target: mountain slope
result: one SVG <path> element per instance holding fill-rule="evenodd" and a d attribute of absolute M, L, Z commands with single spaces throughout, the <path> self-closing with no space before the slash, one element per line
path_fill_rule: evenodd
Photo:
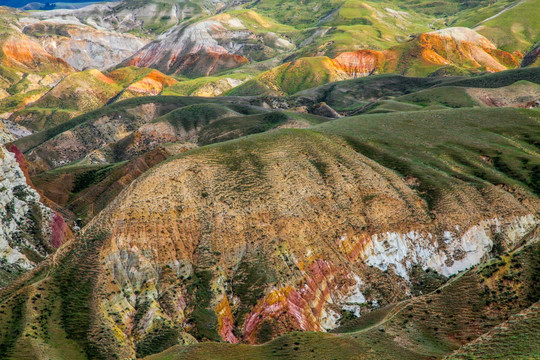
<path fill-rule="evenodd" d="M 67 76 L 43 95 L 37 98 L 23 109 L 16 111 L 10 116 L 10 120 L 31 130 L 38 131 L 52 128 L 66 122 L 74 117 L 99 108 L 110 102 L 117 101 L 134 97 L 159 95 L 166 88 L 176 83 L 176 80 L 163 74 L 156 70 L 141 68 L 128 67 L 118 69 L 106 75 L 98 70 L 92 69 L 74 73 Z"/>
<path fill-rule="evenodd" d="M 167 74 L 182 74 L 190 76 L 208 76 L 224 70 L 235 68 L 248 63 L 249 59 L 258 61 L 267 59 L 295 47 L 288 40 L 280 37 L 278 32 L 283 32 L 291 29 L 283 25 L 277 24 L 267 18 L 262 17 L 253 11 L 242 11 L 221 14 L 196 22 L 177 26 L 143 49 L 126 62 L 129 65 L 153 67 Z"/>
<path fill-rule="evenodd" d="M 132 55 L 150 41 L 130 34 L 125 34 L 109 31 L 99 30 L 87 25 L 80 25 L 59 23 L 59 24 L 49 21 L 42 21 L 36 23 L 32 22 L 24 27 L 25 34 L 36 38 L 47 52 L 54 56 L 61 58 L 78 70 L 84 70 L 90 68 L 105 70 L 121 62 Z"/>
<path fill-rule="evenodd" d="M 0 289 L 5 287 L 18 277 L 35 267 L 51 254 L 69 238 L 70 231 L 64 221 L 63 216 L 41 203 L 40 196 L 30 185 L 20 165 L 24 166 L 24 155 L 15 147 L 10 147 L 10 151 L 0 144 L 0 282 Z"/>
<path fill-rule="evenodd" d="M 516 2 L 497 14 L 479 23 L 474 29 L 494 42 L 498 48 L 508 51 L 526 51 L 532 46 L 540 40 L 538 29 L 540 28 L 540 20 L 534 15 L 540 5 L 539 0 L 525 0 Z"/>
<path fill-rule="evenodd" d="M 35 287 L 44 288 L 47 294 L 38 309 L 57 299 L 46 325 L 72 332 L 71 339 L 90 357 L 118 354 L 124 358 L 149 355 L 178 343 L 189 344 L 196 339 L 254 343 L 263 342 L 291 330 L 322 330 L 335 328 L 348 311 L 358 314 L 408 298 L 411 291 L 427 291 L 419 280 L 431 276 L 436 286 L 447 277 L 520 244 L 538 224 L 535 170 L 540 164 L 538 152 L 533 139 L 538 133 L 538 112 L 522 109 L 456 110 L 361 116 L 332 121 L 309 130 L 283 130 L 191 150 L 160 164 L 137 179 L 87 226 L 82 239 L 63 248 L 58 265 L 49 264 L 42 270 L 55 269 L 42 281 L 38 271 L 36 282 L 17 296 L 4 295 L 3 301 L 11 310 L 16 303 L 30 301 Z M 441 356 L 467 342 L 467 336 L 455 338 L 452 324 L 437 336 L 435 348 L 421 354 Z M 37 318 L 31 317 L 22 328 L 34 335 L 15 339 L 8 348 L 14 355 L 42 341 L 48 330 L 31 330 Z M 466 291 L 481 296 L 475 271 L 461 287 L 451 291 L 454 297 Z M 404 314 L 385 324 L 386 333 L 401 332 Z M 506 314 L 528 305 L 519 299 L 514 308 L 500 308 L 490 327 Z M 431 309 L 445 309 L 445 293 L 435 293 Z M 409 333 L 407 341 L 420 341 L 434 331 L 422 328 L 420 340 Z M 66 341 L 65 335 L 59 333 L 48 349 Z M 474 326 L 468 328 L 472 338 L 483 333 Z M 394 336 L 383 336 L 384 344 L 392 344 Z M 412 316 L 421 318 L 423 304 Z M 416 345 L 406 350 L 414 357 Z M 476 300 L 465 307 L 468 315 Z M 328 336 L 306 334 L 319 340 Z M 422 297 L 411 304 L 424 303 Z M 283 344 L 282 339 L 270 344 Z"/>
<path fill-rule="evenodd" d="M 87 24 L 96 28 L 117 31 L 121 33 L 132 32 L 148 36 L 156 36 L 179 23 L 204 14 L 213 13 L 220 2 L 215 0 L 204 1 L 200 0 L 191 0 L 178 2 L 165 0 L 137 1 L 130 1 L 111 2 L 100 4 L 99 3 L 79 9 L 71 10 L 58 10 L 37 12 L 29 15 L 39 19 L 62 23 Z"/>
<path fill-rule="evenodd" d="M 422 296 L 374 311 L 368 316 L 355 320 L 335 330 L 336 334 L 306 333 L 291 333 L 257 347 L 252 346 L 205 343 L 185 347 L 177 346 L 161 353 L 146 358 L 150 360 L 171 359 L 205 359 L 209 357 L 220 359 L 253 358 L 261 359 L 290 358 L 309 359 L 316 355 L 322 358 L 351 359 L 359 354 L 366 359 L 430 359 L 443 357 L 447 359 L 494 358 L 537 358 L 539 341 L 537 334 L 538 324 L 538 288 L 523 291 L 521 285 L 528 286 L 538 274 L 538 233 L 528 238 L 530 244 L 503 256 L 501 260 L 480 265 L 457 277 L 435 291 Z M 452 354 L 444 357 L 448 352 L 473 338 L 477 338 Z M 492 329 L 479 337 L 486 329 Z"/>
<path fill-rule="evenodd" d="M 376 73 L 396 73 L 411 76 L 426 76 L 430 74 L 437 75 L 438 71 L 446 72 L 459 75 L 474 71 L 483 71 L 494 72 L 519 67 L 519 61 L 511 54 L 496 49 L 494 45 L 484 37 L 467 28 L 449 28 L 442 30 L 422 34 L 410 41 L 383 51 L 360 50 L 355 52 L 342 53 L 332 60 L 326 57 L 303 58 L 268 71 L 228 92 L 232 95 L 250 95 L 265 94 L 280 95 L 287 94 L 291 95 L 299 91 L 336 81 L 366 76 Z"/>

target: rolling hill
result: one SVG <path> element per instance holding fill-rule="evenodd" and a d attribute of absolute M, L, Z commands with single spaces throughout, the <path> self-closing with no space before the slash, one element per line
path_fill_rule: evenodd
<path fill-rule="evenodd" d="M 537 0 L 380 0 L 125 0 L 68 9 L 40 11 L 0 8 L 0 359 L 103 359 L 510 359 L 539 358 L 540 242 L 540 70 L 538 60 Z"/>
<path fill-rule="evenodd" d="M 139 177 L 89 223 L 81 240 L 65 248 L 56 275 L 31 283 L 17 300 L 8 294 L 6 305 L 30 301 L 32 288 L 48 289 L 43 308 L 53 299 L 61 301 L 46 321 L 52 326 L 76 332 L 70 346 L 78 351 L 145 356 L 178 342 L 188 344 L 197 339 L 239 341 L 259 343 L 291 330 L 321 330 L 334 328 L 347 310 L 358 314 L 403 300 L 425 273 L 415 268 L 433 271 L 435 283 L 479 263 L 484 258 L 518 247 L 536 227 L 538 205 L 536 172 L 539 162 L 534 140 L 538 131 L 538 113 L 532 110 L 508 109 L 457 109 L 360 116 L 335 120 L 306 130 L 281 130 L 199 148 L 167 160 Z M 467 337 L 451 340 L 451 332 L 443 332 L 431 354 L 445 355 L 467 342 Z M 21 328 L 31 332 L 31 337 L 19 338 L 8 348 L 16 352 L 25 341 L 42 342 L 48 330 L 32 330 L 32 320 Z M 87 304 L 94 304 L 75 318 L 61 317 L 62 311 Z M 67 338 L 60 333 L 47 351 L 58 351 Z M 534 297 L 509 311 L 516 312 L 534 303 Z M 434 331 L 430 327 L 416 336 L 419 342 Z M 80 271 L 88 266 L 98 277 Z M 74 280 L 84 286 L 73 292 Z M 474 329 L 471 340 L 482 332 Z M 155 198 L 156 185 L 160 187 L 159 197 Z M 74 259 L 86 258 L 84 265 Z M 125 322 L 134 316 L 135 323 Z"/>

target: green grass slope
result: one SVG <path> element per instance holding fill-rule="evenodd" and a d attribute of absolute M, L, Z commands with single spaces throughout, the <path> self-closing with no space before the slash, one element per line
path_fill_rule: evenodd
<path fill-rule="evenodd" d="M 520 68 L 489 74 L 467 77 L 460 76 L 438 77 L 408 77 L 399 75 L 383 74 L 332 83 L 309 89 L 296 93 L 292 98 L 301 103 L 305 101 L 318 102 L 325 102 L 337 111 L 348 112 L 354 112 L 366 106 L 372 106 L 374 102 L 387 99 L 400 100 L 401 95 L 411 100 L 422 98 L 421 102 L 426 105 L 435 103 L 445 105 L 445 103 L 450 104 L 454 107 L 475 105 L 470 101 L 470 96 L 459 88 L 502 88 L 523 80 L 536 84 L 540 84 L 540 68 Z M 447 94 L 444 90 L 437 90 L 436 87 L 451 88 Z"/>
<path fill-rule="evenodd" d="M 462 347 L 452 354 L 446 357 L 446 359 L 511 359 L 536 358 L 540 357 L 540 346 L 538 338 L 540 331 L 540 304 L 536 303 L 529 308 L 519 313 L 512 316 L 506 321 L 499 326 L 472 342 Z"/>
<path fill-rule="evenodd" d="M 97 70 L 87 70 L 85 71 L 72 74 L 63 79 L 60 83 L 48 92 L 37 101 L 30 106 L 14 114 L 13 119 L 22 125 L 37 131 L 53 127 L 85 112 L 94 110 L 106 104 L 106 102 L 123 89 L 120 86 Z"/>
<path fill-rule="evenodd" d="M 524 186 L 534 193 L 540 194 L 540 165 L 537 140 L 540 136 L 540 131 L 537 126 L 540 116 L 539 111 L 508 108 L 489 109 L 456 109 L 416 112 L 404 112 L 389 114 L 378 114 L 339 119 L 318 126 L 313 130 L 344 137 L 358 151 L 385 166 L 405 176 L 410 175 L 420 179 L 420 190 L 430 194 L 427 200 L 431 203 L 438 201 L 443 189 L 463 180 L 479 186 L 486 181 L 495 185 L 505 184 L 511 187 Z M 528 131 L 523 133 L 521 125 L 528 127 Z M 508 147 L 512 141 L 516 145 Z"/>
<path fill-rule="evenodd" d="M 485 20 L 476 25 L 475 30 L 495 43 L 498 48 L 510 52 L 518 50 L 523 52 L 528 50 L 540 40 L 540 18 L 537 16 L 540 5 L 540 0 L 522 0 L 524 1 L 514 2 L 500 12 Z"/>

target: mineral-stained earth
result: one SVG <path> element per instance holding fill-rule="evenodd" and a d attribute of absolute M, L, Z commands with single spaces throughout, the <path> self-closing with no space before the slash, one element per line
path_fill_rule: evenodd
<path fill-rule="evenodd" d="M 171 0 L 43 3 L 14 0 L 0 8 L 0 359 L 450 359 L 540 359 L 540 92 L 538 0 L 411 1 L 309 0 Z"/>

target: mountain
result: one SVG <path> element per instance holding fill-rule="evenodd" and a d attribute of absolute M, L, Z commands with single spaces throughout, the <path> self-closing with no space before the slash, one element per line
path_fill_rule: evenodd
<path fill-rule="evenodd" d="M 26 11 L 0 6 L 0 198 L 0 359 L 379 359 L 515 359 L 539 357 L 540 245 L 540 69 L 537 65 L 538 23 L 534 15 L 538 0 L 401 1 L 321 0 L 127 0 L 49 11 Z"/>
<path fill-rule="evenodd" d="M 213 13 L 223 2 L 215 0 L 191 0 L 183 1 L 155 0 L 149 1 L 135 0 L 133 1 L 126 1 L 98 3 L 75 10 L 66 9 L 38 12 L 30 15 L 36 18 L 61 23 L 85 24 L 102 30 L 117 31 L 122 33 L 131 32 L 145 36 L 155 36 L 180 23 L 200 15 Z"/>
<path fill-rule="evenodd" d="M 55 23 L 48 21 L 31 22 L 23 28 L 25 34 L 37 38 L 45 50 L 52 55 L 63 59 L 78 70 L 84 70 L 88 68 L 95 68 L 101 70 L 105 70 L 119 63 L 136 52 L 149 42 L 148 40 L 134 35 L 96 29 L 86 25 Z"/>
<path fill-rule="evenodd" d="M 279 32 L 292 31 L 289 27 L 276 23 L 252 11 L 241 11 L 217 15 L 201 21 L 178 26 L 172 29 L 155 42 L 147 46 L 126 62 L 130 65 L 153 67 L 167 74 L 178 73 L 190 76 L 206 76 L 237 67 L 249 63 L 249 59 L 257 61 L 265 60 L 291 49 L 295 47 L 286 38 L 280 37 Z"/>
<path fill-rule="evenodd" d="M 78 115 L 100 108 L 109 102 L 132 97 L 159 95 L 167 87 L 177 82 L 175 80 L 155 70 L 140 68 L 121 68 L 106 75 L 95 69 L 86 70 L 68 75 L 45 94 L 23 109 L 13 113 L 9 119 L 15 123 L 35 131 L 51 128 L 61 124 Z"/>
<path fill-rule="evenodd" d="M 359 314 L 407 299 L 411 292 L 433 291 L 448 277 L 477 264 L 484 259 L 529 242 L 538 223 L 535 138 L 538 132 L 537 111 L 505 108 L 501 109 L 461 109 L 360 116 L 340 119 L 305 130 L 281 130 L 191 150 L 158 165 L 133 182 L 87 225 L 81 239 L 62 249 L 57 265 L 48 263 L 52 276 L 42 281 L 36 271 L 35 285 L 45 289 L 37 309 L 53 308 L 45 323 L 73 334 L 69 342 L 61 332 L 54 342 L 47 342 L 48 354 L 54 354 L 62 343 L 91 355 L 117 353 L 122 357 L 144 356 L 179 343 L 208 339 L 260 343 L 291 330 L 321 330 L 335 328 L 348 312 Z M 31 331 L 33 338 L 15 338 L 8 351 L 16 351 L 26 341 L 40 343 L 44 340 L 38 317 L 13 326 Z M 26 289 L 20 297 L 5 297 L 5 304 L 23 304 L 34 295 Z M 442 354 L 466 343 L 468 334 L 443 345 Z M 508 311 L 517 312 L 538 300 L 536 295 Z M 452 333 L 443 332 L 443 339 L 452 339 Z M 395 320 L 396 328 L 400 327 L 403 320 Z"/>
<path fill-rule="evenodd" d="M 263 73 L 251 80 L 229 91 L 230 95 L 242 95 L 267 94 L 278 95 L 291 94 L 331 82 L 366 76 L 376 73 L 397 73 L 412 76 L 426 76 L 441 71 L 456 75 L 465 74 L 469 71 L 499 71 L 519 66 L 519 58 L 515 58 L 512 54 L 498 50 L 489 40 L 470 29 L 464 28 L 450 28 L 422 34 L 407 43 L 390 48 L 384 51 L 361 50 L 342 53 L 334 59 L 323 57 L 302 58 Z"/>

